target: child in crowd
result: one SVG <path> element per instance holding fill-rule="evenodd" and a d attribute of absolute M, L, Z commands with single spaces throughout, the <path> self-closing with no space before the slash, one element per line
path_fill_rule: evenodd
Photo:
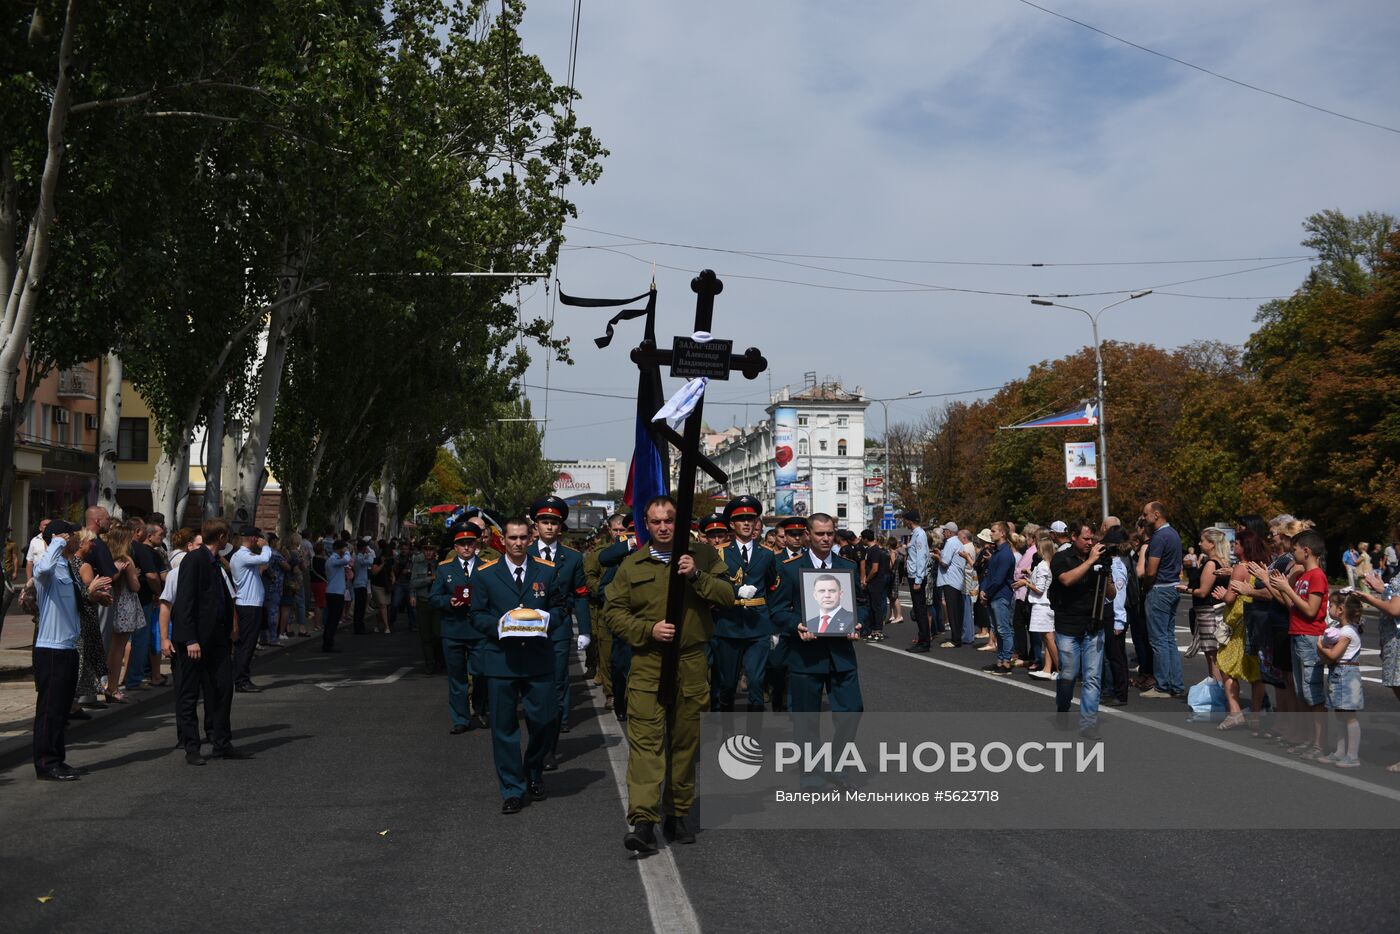
<path fill-rule="evenodd" d="M 1334 753 L 1316 756 L 1316 761 L 1328 763 L 1340 768 L 1352 768 L 1360 766 L 1359 753 L 1360 730 L 1357 713 L 1365 707 L 1358 658 L 1361 647 L 1360 634 L 1363 630 L 1361 600 L 1354 594 L 1347 594 L 1343 601 L 1333 603 L 1329 611 L 1330 625 L 1319 639 L 1318 653 L 1329 665 L 1327 688 L 1328 704 L 1342 727 Z"/>
<path fill-rule="evenodd" d="M 1291 645 L 1294 688 L 1299 704 L 1298 712 L 1304 714 L 1309 727 L 1302 742 L 1289 748 L 1290 753 L 1306 759 L 1321 755 L 1325 732 L 1326 683 L 1324 667 L 1318 653 L 1318 643 L 1325 630 L 1328 611 L 1328 582 L 1320 564 L 1325 555 L 1324 537 L 1313 528 L 1298 534 L 1292 541 L 1295 566 L 1302 569 L 1294 581 L 1278 571 L 1266 571 L 1269 587 L 1279 601 L 1289 608 L 1288 632 Z"/>

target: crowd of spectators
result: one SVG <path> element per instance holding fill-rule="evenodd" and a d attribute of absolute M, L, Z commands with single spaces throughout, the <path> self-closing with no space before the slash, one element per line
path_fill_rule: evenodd
<path fill-rule="evenodd" d="M 952 521 L 925 527 L 913 510 L 906 514 L 907 537 L 853 537 L 841 551 L 860 562 L 875 624 L 864 638 L 881 642 L 885 626 L 904 621 L 900 584 L 908 585 L 914 629 L 908 651 L 968 648 L 996 654 L 982 670 L 1003 677 L 1023 671 L 1029 678 L 1056 682 L 1058 710 L 1068 712 L 1076 682 L 1080 692 L 1079 727 L 1096 736 L 1098 706 L 1125 706 L 1133 696 L 1189 702 L 1182 660 L 1202 659 L 1204 680 L 1218 684 L 1225 703 L 1216 727 L 1223 731 L 1242 729 L 1301 758 L 1348 769 L 1359 765 L 1357 712 L 1364 705 L 1360 659 L 1367 607 L 1379 614 L 1380 683 L 1400 696 L 1400 524 L 1392 530 L 1390 546 L 1361 543 L 1344 551 L 1348 585 L 1335 588 L 1327 582 L 1325 540 L 1310 522 L 1290 516 L 1242 516 L 1233 528 L 1205 528 L 1188 548 L 1170 522 L 1166 507 L 1152 501 L 1128 529 L 1114 516 L 1100 523 L 1055 521 L 1045 528 L 997 521 L 977 533 Z M 1185 597 L 1190 640 L 1183 650 L 1177 638 L 1178 608 Z M 1329 732 L 1327 711 L 1335 712 L 1338 728 Z"/>
<path fill-rule="evenodd" d="M 372 606 L 378 621 L 374 631 L 389 632 L 402 613 L 409 629 L 415 628 L 415 596 L 410 584 L 416 557 L 404 542 L 359 540 L 351 553 L 348 530 L 313 542 L 309 534 L 290 534 L 284 546 L 277 535 L 246 525 L 232 535 L 221 519 L 170 533 L 161 514 L 113 520 L 107 509 L 97 505 L 85 511 L 82 527 L 54 518 L 42 520 L 26 551 L 20 607 L 35 615 L 34 674 L 38 693 L 34 733 L 34 765 L 41 780 L 72 781 L 83 773 L 66 762 L 65 732 L 68 722 L 92 719 L 91 711 L 131 703 L 133 693 L 167 686 L 174 677 L 177 694 L 178 733 L 191 764 L 201 764 L 200 743 L 214 741 L 214 755 L 235 759 L 227 733 L 188 727 L 183 718 L 203 695 L 207 708 L 222 705 L 221 665 L 228 664 L 229 693 L 258 693 L 261 689 L 251 678 L 257 650 L 321 632 L 328 651 L 341 616 L 327 607 L 343 608 L 346 591 L 354 595 L 356 632 L 365 632 L 365 611 Z M 214 589 L 199 600 L 178 588 L 179 568 L 191 554 L 199 554 L 199 586 Z M 207 617 L 221 603 L 227 603 L 228 625 L 225 631 L 210 630 Z M 230 644 L 225 658 L 207 640 L 225 637 Z M 216 542 L 207 534 L 210 527 L 222 530 Z M 210 723 L 218 724 L 221 714 L 214 709 Z"/>

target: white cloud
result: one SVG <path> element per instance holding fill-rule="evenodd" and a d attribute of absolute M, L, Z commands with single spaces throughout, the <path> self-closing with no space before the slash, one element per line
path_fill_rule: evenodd
<path fill-rule="evenodd" d="M 584 4 L 578 63 L 579 113 L 612 151 L 599 185 L 574 192 L 582 225 L 647 238 L 743 249 L 981 261 L 1097 261 L 1297 254 L 1302 218 L 1322 208 L 1398 210 L 1400 138 L 1240 88 L 1123 46 L 1015 2 L 874 4 L 779 2 L 680 5 L 621 1 Z M 689 332 L 693 304 L 689 276 L 707 266 L 729 275 L 716 312 L 716 333 L 765 350 L 778 386 L 814 369 L 884 396 L 919 388 L 931 393 L 989 385 L 1024 374 L 1027 364 L 1073 351 L 1088 341 L 1087 324 L 1074 313 L 1032 307 L 1024 298 L 928 293 L 843 292 L 740 279 L 739 273 L 869 289 L 897 286 L 728 255 L 638 245 L 627 252 L 689 271 L 657 270 L 663 335 Z M 1400 21 L 1389 2 L 1220 4 L 1198 0 L 1161 4 L 1059 0 L 1061 12 L 1225 74 L 1382 123 L 1400 124 L 1400 108 L 1386 91 L 1400 84 Z M 1018 292 L 1077 292 L 1143 287 L 1252 265 L 1013 269 L 795 261 L 914 281 Z M 1174 346 L 1203 336 L 1242 342 L 1257 304 L 1153 296 L 1107 314 L 1104 337 Z M 629 456 L 630 403 L 553 393 L 549 401 L 549 456 Z M 628 324 L 605 352 L 594 348 L 605 314 L 559 307 L 556 328 L 572 337 L 576 365 L 549 370 L 554 387 L 629 392 L 636 379 L 626 352 L 638 335 Z M 570 250 L 561 261 L 564 288 L 585 295 L 633 295 L 647 286 L 649 265 L 600 251 Z M 570 5 L 535 2 L 525 15 L 526 46 L 563 77 Z M 1286 295 L 1306 268 L 1293 266 L 1173 289 L 1212 295 Z M 749 421 L 759 417 L 768 379 L 715 387 L 715 400 L 747 396 Z M 711 405 L 706 418 L 717 425 L 745 419 L 744 409 Z M 612 242 L 609 238 L 571 230 L 571 244 Z M 545 310 L 542 291 L 526 304 L 527 314 Z M 536 363 L 528 381 L 544 384 L 544 364 Z M 912 418 L 915 403 L 895 409 Z"/>

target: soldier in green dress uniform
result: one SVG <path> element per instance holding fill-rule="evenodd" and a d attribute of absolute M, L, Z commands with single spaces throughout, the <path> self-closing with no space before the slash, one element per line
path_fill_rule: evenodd
<path fill-rule="evenodd" d="M 734 529 L 735 542 L 722 551 L 736 590 L 735 606 L 716 615 L 716 637 L 713 645 L 720 673 L 716 687 L 721 710 L 734 710 L 741 671 L 747 678 L 747 711 L 760 712 L 765 709 L 764 691 L 772 638 L 777 633 L 767 604 L 778 584 L 778 566 L 773 554 L 760 546 L 757 537 L 761 529 L 762 503 L 751 495 L 742 495 L 730 501 L 725 508 L 725 517 Z"/>
<path fill-rule="evenodd" d="M 790 684 L 790 649 L 786 640 L 775 636 L 772 641 L 767 663 L 767 684 L 770 708 L 774 711 L 782 712 L 789 710 L 791 697 Z M 782 519 L 778 526 L 780 537 L 785 543 L 784 550 L 775 557 L 780 570 L 784 563 L 805 554 L 808 534 L 808 520 L 800 515 Z M 775 608 L 770 605 L 770 618 L 774 619 L 775 629 L 781 629 L 777 624 Z"/>
<path fill-rule="evenodd" d="M 557 736 L 558 706 L 554 683 L 554 653 L 552 642 L 556 630 L 567 626 L 568 597 L 552 563 L 529 554 L 530 523 L 522 517 L 505 520 L 503 532 L 505 551 L 500 561 L 483 564 L 473 576 L 470 597 L 472 623 L 482 641 L 479 669 L 487 681 L 493 754 L 505 814 L 519 813 L 527 799 L 540 802 L 546 797 L 541 777 Z M 517 704 L 523 711 L 528 729 L 527 745 L 522 757 Z"/>
<path fill-rule="evenodd" d="M 716 513 L 699 520 L 700 530 L 704 540 L 723 555 L 732 537 L 729 521 L 723 516 Z M 721 695 L 720 656 L 719 635 L 715 636 L 707 646 L 707 653 L 711 691 L 709 709 L 712 713 L 722 710 Z M 715 614 L 717 634 L 719 629 L 722 614 Z M 736 580 L 732 566 L 730 572 L 731 581 Z"/>
<path fill-rule="evenodd" d="M 591 619 L 599 621 L 593 630 L 593 640 L 586 650 L 585 661 L 585 677 L 594 683 L 603 686 L 607 706 L 611 707 L 611 684 L 607 652 L 611 649 L 610 633 L 602 622 L 602 602 L 600 588 L 602 568 L 597 555 L 609 541 L 606 531 L 599 531 L 590 541 L 583 555 L 583 567 L 586 584 L 588 588 Z"/>
<path fill-rule="evenodd" d="M 619 722 L 625 722 L 627 714 L 626 704 L 628 675 L 632 653 L 631 647 L 625 641 L 616 638 L 616 631 L 608 617 L 606 593 L 624 559 L 630 555 L 636 547 L 635 528 L 632 516 L 615 517 L 622 525 L 622 531 L 615 542 L 600 551 L 598 556 L 602 572 L 600 580 L 600 590 L 604 606 L 603 626 L 598 628 L 608 630 L 610 647 L 606 662 L 609 666 L 612 691 L 612 706 Z"/>
<path fill-rule="evenodd" d="M 655 824 L 660 820 L 664 790 L 670 809 L 664 828 L 675 842 L 692 843 L 696 840 L 688 818 L 694 800 L 696 759 L 700 736 L 700 716 L 708 704 L 709 686 L 706 647 L 713 634 L 712 608 L 732 606 L 735 596 L 723 558 L 714 548 L 700 541 L 676 561 L 685 592 L 681 627 L 665 619 L 670 575 L 669 564 L 677 530 L 675 501 L 664 496 L 651 499 L 643 513 L 651 542 L 625 559 L 608 588 L 606 611 L 616 639 L 632 649 L 631 668 L 627 686 L 628 790 L 628 820 L 634 827 L 623 838 L 627 849 L 642 853 L 655 850 Z M 680 652 L 675 702 L 668 710 L 658 700 L 663 647 L 678 639 Z"/>
<path fill-rule="evenodd" d="M 551 494 L 533 503 L 530 516 L 534 522 L 537 539 L 529 548 L 529 553 L 552 565 L 569 601 L 563 612 L 566 625 L 554 629 L 551 637 L 555 656 L 554 676 L 559 714 L 558 733 L 570 732 L 571 693 L 569 679 L 569 661 L 575 650 L 586 650 L 592 639 L 591 615 L 588 601 L 589 590 L 584 576 L 582 554 L 564 544 L 562 537 L 569 506 L 560 498 Z M 576 645 L 570 619 L 578 625 Z M 554 749 L 547 770 L 555 768 Z"/>
<path fill-rule="evenodd" d="M 469 522 L 459 524 L 449 532 L 455 552 L 438 565 L 428 601 L 438 612 L 438 619 L 447 671 L 450 710 L 452 721 L 451 734 L 458 735 L 476 727 L 484 727 L 487 703 L 486 685 L 477 664 L 482 638 L 471 623 L 469 597 L 472 577 L 482 563 L 476 553 L 478 534 L 476 526 Z"/>

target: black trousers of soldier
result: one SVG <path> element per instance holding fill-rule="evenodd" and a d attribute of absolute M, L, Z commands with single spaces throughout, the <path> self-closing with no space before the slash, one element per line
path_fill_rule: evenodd
<path fill-rule="evenodd" d="M 769 662 L 766 672 L 765 683 L 768 690 L 769 706 L 773 712 L 783 712 L 789 710 L 790 704 L 790 674 L 789 669 L 786 665 Z"/>

